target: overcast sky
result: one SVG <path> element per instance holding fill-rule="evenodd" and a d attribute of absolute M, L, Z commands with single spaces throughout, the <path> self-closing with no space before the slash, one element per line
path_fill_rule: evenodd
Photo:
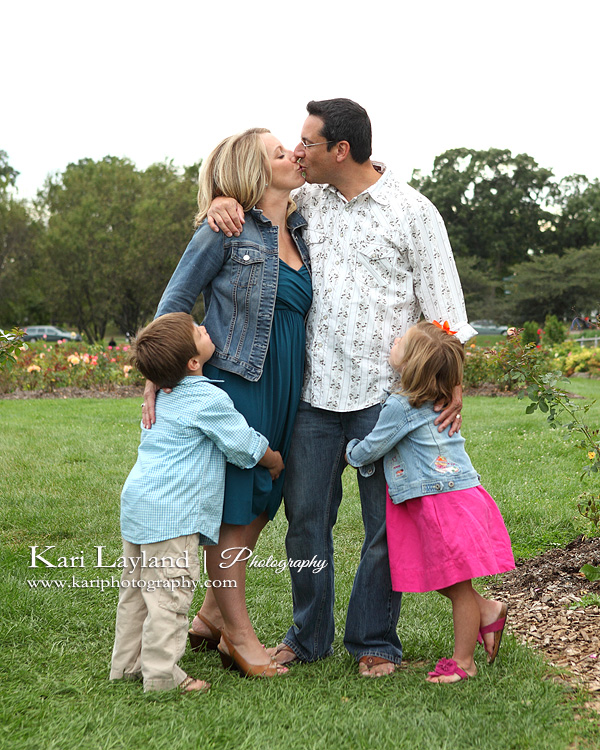
<path fill-rule="evenodd" d="M 141 169 L 169 158 L 177 165 L 192 164 L 207 154 L 223 137 L 251 126 L 268 127 L 288 147 L 297 144 L 308 100 L 345 96 L 360 102 L 370 114 L 374 133 L 374 157 L 390 165 L 407 181 L 415 167 L 429 173 L 435 156 L 450 148 L 508 148 L 515 154 L 525 152 L 560 177 L 577 172 L 600 178 L 598 34 L 600 11 L 599 0 L 506 0 L 500 3 L 465 0 L 385 0 L 291 3 L 280 0 L 169 0 L 106 0 L 100 3 L 66 0 L 12 0 L 1 5 L 0 68 L 2 72 L 0 130 L 0 149 L 8 153 L 10 165 L 19 171 L 19 197 L 32 198 L 49 174 L 83 158 L 128 157 Z"/>

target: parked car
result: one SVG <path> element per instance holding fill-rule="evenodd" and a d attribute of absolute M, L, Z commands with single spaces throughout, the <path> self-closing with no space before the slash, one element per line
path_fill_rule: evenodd
<path fill-rule="evenodd" d="M 24 341 L 34 342 L 38 340 L 53 341 L 57 341 L 65 339 L 71 341 L 81 341 L 82 337 L 78 334 L 74 332 L 68 332 L 52 326 L 27 326 L 23 338 Z"/>
<path fill-rule="evenodd" d="M 506 335 L 509 326 L 501 325 L 497 325 L 494 321 L 488 320 L 472 321 L 471 324 L 480 335 Z"/>

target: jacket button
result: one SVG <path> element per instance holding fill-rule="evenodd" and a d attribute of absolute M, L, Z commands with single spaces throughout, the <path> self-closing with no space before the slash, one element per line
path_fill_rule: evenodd
<path fill-rule="evenodd" d="M 448 484 L 449 489 L 454 487 L 454 483 L 455 482 L 451 481 Z"/>
<path fill-rule="evenodd" d="M 440 490 L 442 489 L 442 485 L 440 483 L 436 484 L 436 490 Z"/>
<path fill-rule="evenodd" d="M 243 256 L 243 260 L 247 260 L 246 261 L 250 259 L 250 256 L 247 254 Z"/>

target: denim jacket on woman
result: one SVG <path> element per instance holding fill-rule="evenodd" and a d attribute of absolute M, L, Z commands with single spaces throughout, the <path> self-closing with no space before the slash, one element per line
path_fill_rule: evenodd
<path fill-rule="evenodd" d="M 391 500 L 396 504 L 412 498 L 475 487 L 480 484 L 480 478 L 473 467 L 464 447 L 465 440 L 457 433 L 449 437 L 449 427 L 440 433 L 434 422 L 438 415 L 434 410 L 434 402 L 427 402 L 419 408 L 411 407 L 405 395 L 391 394 L 384 403 L 377 423 L 371 433 L 362 440 L 355 439 L 349 442 L 346 451 L 348 462 L 355 467 L 361 467 L 362 476 L 370 476 L 375 470 L 372 462 L 384 456 L 384 472 Z"/>
<path fill-rule="evenodd" d="M 239 237 L 226 237 L 223 232 L 215 233 L 205 221 L 199 226 L 184 253 L 160 300 L 156 317 L 171 312 L 190 312 L 201 292 L 204 296 L 205 316 L 203 323 L 206 327 L 216 348 L 210 363 L 222 369 L 239 375 L 250 381 L 258 381 L 261 377 L 270 337 L 279 275 L 278 227 L 272 225 L 260 210 L 253 209 L 245 214 L 245 223 Z M 288 217 L 287 223 L 304 263 L 310 271 L 308 251 L 300 230 L 307 224 L 299 213 L 295 212 Z"/>

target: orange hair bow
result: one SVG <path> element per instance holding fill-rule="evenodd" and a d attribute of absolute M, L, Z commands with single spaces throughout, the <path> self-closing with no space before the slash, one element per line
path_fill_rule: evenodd
<path fill-rule="evenodd" d="M 436 327 L 445 332 L 449 335 L 453 335 L 457 333 L 457 331 L 454 331 L 450 330 L 450 327 L 448 321 L 444 321 L 443 325 L 441 324 L 436 320 L 433 321 L 433 323 Z"/>

